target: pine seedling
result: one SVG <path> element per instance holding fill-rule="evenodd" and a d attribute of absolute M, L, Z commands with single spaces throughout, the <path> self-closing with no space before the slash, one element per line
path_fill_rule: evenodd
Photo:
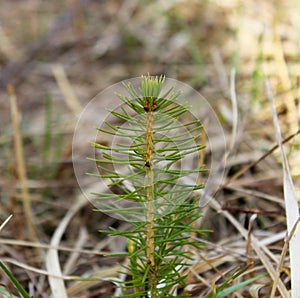
<path fill-rule="evenodd" d="M 149 76 L 141 76 L 140 88 L 136 89 L 132 84 L 124 84 L 124 91 L 127 95 L 117 94 L 122 103 L 118 108 L 109 112 L 113 120 L 105 122 L 103 126 L 99 128 L 100 138 L 112 139 L 112 144 L 108 146 L 100 143 L 93 143 L 96 152 L 101 157 L 93 159 L 97 164 L 99 171 L 97 175 L 106 181 L 110 181 L 108 185 L 110 191 L 96 195 L 97 206 L 100 211 L 110 213 L 131 222 L 131 229 L 124 231 L 112 229 L 108 232 L 112 236 L 122 236 L 127 238 L 128 252 L 124 254 L 128 257 L 128 263 L 124 268 L 124 272 L 128 278 L 119 284 L 123 297 L 187 297 L 179 292 L 185 285 L 185 275 L 183 269 L 191 263 L 192 256 L 190 252 L 192 247 L 199 248 L 199 243 L 190 236 L 204 232 L 194 228 L 194 223 L 200 216 L 198 191 L 204 186 L 197 184 L 199 173 L 204 171 L 203 167 L 193 168 L 191 160 L 199 157 L 199 153 L 204 147 L 198 143 L 201 138 L 201 123 L 196 119 L 192 117 L 187 106 L 181 103 L 181 93 L 176 91 L 174 87 L 166 89 L 164 76 L 153 77 Z"/>

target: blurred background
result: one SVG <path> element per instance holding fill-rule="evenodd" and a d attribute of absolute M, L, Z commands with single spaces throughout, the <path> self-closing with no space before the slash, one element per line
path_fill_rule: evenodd
<path fill-rule="evenodd" d="M 131 0 L 63 0 L 58 1 L 26 0 L 1 1 L 0 22 L 0 224 L 12 213 L 14 218 L 1 230 L 0 257 L 7 261 L 15 275 L 27 288 L 31 285 L 33 297 L 49 297 L 49 286 L 46 276 L 29 269 L 25 265 L 30 264 L 35 268 L 44 268 L 43 258 L 38 259 L 30 243 L 35 240 L 48 244 L 64 216 L 79 199 L 80 193 L 73 171 L 72 160 L 72 137 L 80 113 L 93 97 L 106 88 L 119 81 L 149 73 L 153 75 L 162 74 L 190 85 L 201 93 L 215 109 L 230 140 L 233 123 L 232 100 L 233 93 L 237 98 L 239 115 L 239 137 L 234 150 L 235 158 L 228 161 L 228 178 L 248 164 L 256 160 L 276 143 L 270 105 L 265 91 L 265 76 L 271 83 L 284 138 L 299 130 L 300 62 L 300 1 L 202 0 L 145 1 Z M 275 234 L 285 229 L 282 195 L 282 177 L 279 154 L 275 152 L 238 179 L 233 186 L 220 192 L 218 199 L 223 206 L 227 202 L 232 206 L 272 212 L 277 216 L 262 215 L 255 228 Z M 119 227 L 124 224 L 102 214 L 93 212 L 92 206 L 86 201 L 76 209 L 59 245 L 89 249 L 120 250 L 120 244 L 125 249 L 124 243 L 110 240 L 96 231 L 110 226 Z M 74 256 L 70 265 L 70 254 L 63 250 L 59 255 L 61 263 L 69 266 L 64 274 L 81 276 L 114 266 L 121 260 L 86 254 Z M 233 227 L 221 216 L 215 216 L 217 211 L 206 209 L 202 222 L 203 226 L 213 230 L 209 237 L 211 241 L 232 245 Z M 286 147 L 297 194 L 299 194 L 300 159 L 299 161 L 299 135 Z M 114 289 L 110 283 L 99 283 L 74 292 L 69 297 L 111 297 Z M 11 114 L 11 98 L 15 95 L 20 117 L 19 127 L 21 136 L 26 177 L 20 177 L 20 162 L 16 147 L 16 127 L 13 123 L 17 114 Z M 36 240 L 30 232 L 24 209 L 24 179 L 31 200 L 32 219 L 36 232 Z M 6 276 L 0 276 L 0 283 L 14 292 Z M 253 197 L 249 193 L 241 192 L 241 188 L 259 191 L 261 195 Z M 242 223 L 248 215 L 231 210 Z M 85 149 L 88 144 L 84 142 L 76 145 L 82 147 L 82 158 L 86 157 Z M 259 200 L 262 193 L 270 195 L 274 200 Z M 206 272 L 209 279 L 216 272 Z M 237 257 L 236 264 L 243 261 Z M 13 239 L 21 242 L 8 242 Z"/>

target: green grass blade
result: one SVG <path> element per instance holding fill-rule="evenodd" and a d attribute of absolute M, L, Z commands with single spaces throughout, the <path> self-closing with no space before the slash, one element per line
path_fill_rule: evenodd
<path fill-rule="evenodd" d="M 4 288 L 0 287 L 0 294 L 2 294 L 5 296 L 3 297 L 12 298 L 20 298 L 12 294 L 6 290 Z"/>
<path fill-rule="evenodd" d="M 4 264 L 0 261 L 0 266 L 1 268 L 9 278 L 16 288 L 19 291 L 23 298 L 31 298 L 29 294 L 27 292 L 17 280 L 14 276 Z"/>
<path fill-rule="evenodd" d="M 249 284 L 250 284 L 259 279 L 268 275 L 267 273 L 264 273 L 244 281 L 236 285 L 234 285 L 219 292 L 217 294 L 215 297 L 217 298 L 221 298 L 228 297 L 229 294 L 233 293 L 238 290 L 244 287 Z M 214 297 L 211 293 L 208 297 L 208 298 L 212 298 Z"/>

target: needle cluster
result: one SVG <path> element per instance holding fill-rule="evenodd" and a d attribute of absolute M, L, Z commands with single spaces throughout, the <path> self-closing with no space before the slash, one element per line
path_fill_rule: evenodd
<path fill-rule="evenodd" d="M 117 94 L 122 103 L 118 109 L 109 111 L 115 121 L 107 121 L 103 127 L 99 128 L 100 133 L 112 137 L 112 144 L 108 146 L 98 143 L 93 144 L 100 157 L 95 159 L 99 169 L 99 177 L 109 181 L 108 186 L 110 191 L 96 195 L 100 211 L 110 213 L 130 222 L 132 229 L 125 231 L 111 229 L 110 235 L 125 236 L 128 241 L 128 251 L 126 255 L 129 261 L 125 271 L 130 278 L 119 285 L 122 290 L 122 297 L 186 297 L 181 291 L 185 284 L 185 277 L 184 270 L 189 264 L 192 257 L 190 251 L 192 247 L 199 247 L 198 242 L 194 241 L 190 235 L 202 232 L 197 229 L 193 228 L 193 224 L 200 216 L 195 190 L 203 187 L 197 183 L 199 173 L 204 170 L 199 164 L 194 170 L 192 161 L 199 157 L 199 151 L 204 147 L 198 144 L 201 134 L 201 125 L 199 120 L 190 117 L 189 109 L 178 101 L 182 93 L 175 91 L 174 87 L 165 90 L 165 80 L 164 76 L 156 77 L 149 76 L 141 77 L 140 87 L 137 91 L 131 84 L 124 85 L 127 95 Z"/>

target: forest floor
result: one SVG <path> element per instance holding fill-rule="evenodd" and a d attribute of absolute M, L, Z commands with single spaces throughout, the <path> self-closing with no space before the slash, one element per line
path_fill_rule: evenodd
<path fill-rule="evenodd" d="M 294 199 L 284 193 L 283 156 L 279 151 L 270 98 L 274 100 L 279 121 L 288 165 L 285 173 L 292 176 L 295 196 L 300 198 L 300 139 L 299 135 L 300 111 L 300 6 L 294 1 L 219 1 L 215 0 L 199 1 L 77 0 L 52 1 L 30 0 L 26 1 L 5 1 L 1 3 L 0 24 L 0 226 L 10 215 L 14 215 L 0 230 L 0 261 L 4 263 L 32 297 L 61 297 L 54 292 L 55 282 L 49 273 L 57 272 L 57 265 L 64 276 L 62 285 L 70 297 L 113 297 L 116 288 L 110 279 L 119 277 L 120 265 L 127 261 L 121 257 L 106 257 L 104 253 L 126 251 L 126 241 L 97 232 L 112 227 L 125 228 L 127 223 L 93 210 L 93 206 L 81 191 L 91 186 L 85 168 L 74 173 L 73 162 L 78 164 L 89 156 L 89 146 L 84 129 L 74 144 L 73 138 L 80 115 L 94 97 L 105 89 L 123 80 L 148 74 L 163 74 L 193 87 L 208 101 L 219 118 L 227 141 L 228 155 L 223 180 L 213 199 L 203 208 L 199 228 L 212 230 L 202 241 L 205 245 L 192 261 L 187 278 L 187 286 L 183 291 L 193 297 L 206 297 L 231 278 L 227 288 L 236 287 L 227 297 L 270 297 L 273 286 L 277 288 L 274 297 L 289 297 L 291 289 L 291 260 L 287 246 L 287 199 Z M 90 116 L 95 121 L 102 121 L 104 109 L 117 104 L 117 98 L 104 98 Z M 0 288 L 19 297 L 18 293 L 6 274 L 0 273 Z M 238 286 L 261 272 L 269 274 L 247 285 Z M 274 95 L 267 94 L 266 81 Z M 89 282 L 77 278 L 92 278 Z M 75 146 L 76 154 L 71 154 Z"/>

